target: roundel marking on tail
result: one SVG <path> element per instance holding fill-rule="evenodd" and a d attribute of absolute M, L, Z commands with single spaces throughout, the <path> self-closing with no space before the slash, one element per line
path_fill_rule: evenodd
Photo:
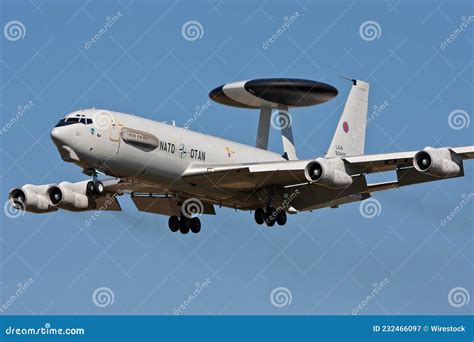
<path fill-rule="evenodd" d="M 343 129 L 345 133 L 348 133 L 349 131 L 349 125 L 346 120 L 345 122 L 344 120 L 343 125 Z"/>

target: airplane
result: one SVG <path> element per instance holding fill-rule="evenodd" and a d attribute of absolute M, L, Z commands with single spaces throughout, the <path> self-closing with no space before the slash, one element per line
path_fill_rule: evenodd
<path fill-rule="evenodd" d="M 351 78 L 351 89 L 328 149 L 324 156 L 303 160 L 298 159 L 292 133 L 290 110 L 325 103 L 338 95 L 337 89 L 328 84 L 311 80 L 274 78 L 234 82 L 217 87 L 209 93 L 210 98 L 219 103 L 234 107 L 260 110 L 255 147 L 133 115 L 95 108 L 75 111 L 63 117 L 51 131 L 51 138 L 58 150 L 63 161 L 73 163 L 91 178 L 82 182 L 39 185 L 27 184 L 9 191 L 9 205 L 18 210 L 36 213 L 50 213 L 60 209 L 77 212 L 91 210 L 120 211 L 121 207 L 117 198 L 125 194 L 129 195 L 139 211 L 169 216 L 168 227 L 172 232 L 197 233 L 201 230 L 200 214 L 215 215 L 215 206 L 253 212 L 256 224 L 270 226 L 286 224 L 287 215 L 327 207 L 336 208 L 341 205 L 366 200 L 376 192 L 421 183 L 464 176 L 463 160 L 474 158 L 474 146 L 430 148 L 414 151 L 364 155 L 367 122 L 369 83 Z M 268 151 L 269 130 L 276 124 L 280 127 L 284 154 Z M 366 174 L 395 170 L 397 180 L 368 184 Z"/>

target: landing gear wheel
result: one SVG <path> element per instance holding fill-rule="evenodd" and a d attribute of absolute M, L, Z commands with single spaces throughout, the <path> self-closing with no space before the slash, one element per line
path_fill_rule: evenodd
<path fill-rule="evenodd" d="M 266 209 L 265 220 L 266 225 L 270 227 L 274 226 L 276 220 L 277 214 L 275 208 L 271 207 L 270 207 Z"/>
<path fill-rule="evenodd" d="M 254 216 L 255 222 L 260 225 L 262 225 L 265 221 L 265 211 L 261 208 L 257 208 L 255 211 Z"/>
<path fill-rule="evenodd" d="M 283 210 L 281 210 L 278 214 L 276 218 L 276 222 L 281 226 L 285 225 L 287 221 L 287 215 L 285 211 Z"/>
<path fill-rule="evenodd" d="M 191 223 L 191 219 L 183 216 L 179 219 L 179 231 L 183 234 L 188 234 L 190 230 Z"/>
<path fill-rule="evenodd" d="M 96 196 L 97 194 L 98 196 L 103 195 L 104 191 L 104 186 L 102 182 L 97 180 L 95 181 L 93 181 L 94 192 Z"/>
<path fill-rule="evenodd" d="M 199 232 L 201 229 L 201 223 L 199 218 L 195 217 L 190 220 L 190 228 L 193 233 L 199 233 Z"/>
<path fill-rule="evenodd" d="M 173 232 L 177 232 L 179 229 L 179 218 L 176 216 L 170 216 L 168 222 L 169 229 Z"/>
<path fill-rule="evenodd" d="M 93 181 L 89 181 L 86 186 L 86 191 L 87 195 L 91 195 L 90 196 L 95 194 L 95 191 Z"/>

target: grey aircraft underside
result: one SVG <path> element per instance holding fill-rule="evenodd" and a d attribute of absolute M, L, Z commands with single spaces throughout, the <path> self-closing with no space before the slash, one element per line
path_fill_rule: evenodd
<path fill-rule="evenodd" d="M 62 209 L 72 211 L 101 210 L 121 210 L 117 197 L 128 193 L 139 210 L 169 216 L 169 229 L 183 233 L 199 232 L 201 228 L 199 214 L 215 214 L 214 205 L 244 210 L 253 210 L 256 222 L 267 226 L 284 225 L 289 214 L 365 200 L 375 192 L 408 185 L 463 176 L 463 160 L 473 158 L 474 146 L 434 148 L 428 147 L 419 151 L 364 155 L 369 86 L 365 81 L 353 80 L 351 90 L 328 151 L 324 157 L 306 160 L 298 160 L 294 146 L 289 109 L 321 104 L 335 97 L 338 92 L 332 86 L 319 82 L 295 79 L 260 79 L 226 84 L 211 91 L 210 98 L 225 105 L 261 110 L 255 147 L 195 132 L 190 130 L 128 114 L 98 109 L 84 109 L 66 115 L 51 131 L 51 137 L 64 161 L 74 163 L 92 178 L 88 181 L 42 185 L 29 184 L 10 190 L 9 201 L 14 208 L 36 213 L 48 213 Z M 280 124 L 284 154 L 278 154 L 267 150 L 270 122 Z M 397 180 L 368 185 L 366 173 L 396 171 Z M 112 177 L 99 180 L 98 173 Z"/>

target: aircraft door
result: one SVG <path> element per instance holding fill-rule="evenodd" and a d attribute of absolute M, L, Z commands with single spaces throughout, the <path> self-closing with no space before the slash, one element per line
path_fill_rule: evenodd
<path fill-rule="evenodd" d="M 120 152 L 119 151 L 120 145 L 120 136 L 123 125 L 119 124 L 114 118 L 111 123 L 109 131 L 109 139 L 116 147 L 116 153 Z"/>
<path fill-rule="evenodd" d="M 95 114 L 94 121 L 95 124 L 98 129 L 103 129 L 103 134 L 108 136 L 108 145 L 112 146 L 112 150 L 116 153 L 120 152 L 119 151 L 120 143 L 120 137 L 122 125 L 117 122 L 116 117 L 112 112 L 108 111 L 100 111 Z"/>

